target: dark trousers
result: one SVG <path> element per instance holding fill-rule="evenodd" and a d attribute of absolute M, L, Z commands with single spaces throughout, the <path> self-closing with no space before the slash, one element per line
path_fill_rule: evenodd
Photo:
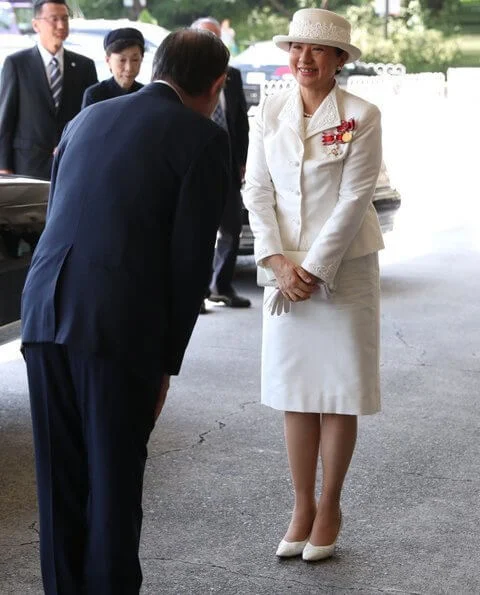
<path fill-rule="evenodd" d="M 233 188 L 230 192 L 227 200 L 219 227 L 219 231 L 213 264 L 213 274 L 210 286 L 210 292 L 220 294 L 228 294 L 233 291 L 232 284 L 234 274 L 240 236 L 242 229 L 242 202 L 240 190 Z"/>
<path fill-rule="evenodd" d="M 40 553 L 43 582 L 46 595 L 138 595 L 142 579 L 138 553 L 142 516 L 142 496 L 144 468 L 147 455 L 147 442 L 154 425 L 154 408 L 158 391 L 131 373 L 127 366 L 114 361 L 75 353 L 66 346 L 49 343 L 24 345 L 30 393 L 35 453 L 40 525 Z"/>

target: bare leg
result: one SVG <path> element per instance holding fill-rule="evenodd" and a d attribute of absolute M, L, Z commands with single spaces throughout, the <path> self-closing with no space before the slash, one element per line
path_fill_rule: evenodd
<path fill-rule="evenodd" d="M 313 545 L 329 545 L 334 542 L 339 529 L 340 519 L 340 498 L 345 477 L 348 470 L 355 446 L 357 433 L 357 417 L 351 415 L 323 414 L 321 426 L 321 455 L 323 475 L 322 482 L 322 492 L 318 503 L 317 512 L 313 526 L 310 540 Z"/>
<path fill-rule="evenodd" d="M 304 541 L 309 535 L 317 509 L 315 498 L 315 491 L 316 475 L 320 437 L 320 414 L 312 413 L 285 412 L 285 436 L 290 469 L 295 493 L 295 503 L 291 521 L 284 539 L 289 542 Z"/>

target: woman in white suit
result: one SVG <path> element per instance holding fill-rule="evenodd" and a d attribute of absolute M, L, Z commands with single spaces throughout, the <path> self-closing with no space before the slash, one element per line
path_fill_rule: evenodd
<path fill-rule="evenodd" d="M 290 54 L 290 68 L 298 84 L 294 89 L 268 95 L 260 107 L 251 134 L 244 199 L 255 238 L 255 258 L 265 278 L 272 279 L 273 286 L 265 288 L 262 360 L 262 403 L 285 412 L 285 437 L 295 496 L 292 520 L 276 551 L 278 556 L 302 555 L 304 560 L 318 560 L 332 555 L 341 526 L 340 495 L 355 445 L 358 415 L 372 414 L 380 410 L 379 371 L 379 292 L 378 251 L 384 244 L 372 200 L 381 162 L 381 129 L 379 109 L 367 102 L 338 88 L 334 77 L 346 62 L 357 60 L 361 52 L 350 43 L 350 23 L 334 13 L 319 9 L 302 9 L 295 13 L 287 36 L 274 36 L 274 42 Z M 322 489 L 318 502 L 314 493 L 319 452 L 322 466 Z"/>

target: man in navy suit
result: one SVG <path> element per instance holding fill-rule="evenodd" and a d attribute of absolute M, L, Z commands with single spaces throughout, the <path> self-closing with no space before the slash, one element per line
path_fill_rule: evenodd
<path fill-rule="evenodd" d="M 65 125 L 80 111 L 84 90 L 98 81 L 94 62 L 85 56 L 63 49 L 63 43 L 69 32 L 69 9 L 64 0 L 35 0 L 34 7 L 33 29 L 38 33 L 38 43 L 35 47 L 17 52 L 7 57 L 3 67 L 0 86 L 0 173 L 10 173 L 26 175 L 44 179 L 50 179 L 54 152 Z M 52 76 L 57 78 L 53 95 L 51 86 Z"/>
<path fill-rule="evenodd" d="M 228 192 L 230 159 L 227 134 L 209 119 L 227 75 L 228 51 L 219 39 L 205 32 L 186 30 L 170 34 L 155 53 L 152 82 L 136 93 L 100 102 L 83 110 L 67 127 L 55 156 L 46 226 L 32 259 L 22 298 L 22 340 L 28 375 L 34 436 L 40 519 L 40 546 L 43 581 L 46 594 L 130 595 L 139 593 L 142 577 L 138 556 L 142 511 L 142 483 L 149 435 L 166 398 L 170 375 L 178 374 L 209 278 L 217 228 Z"/>
<path fill-rule="evenodd" d="M 246 102 L 243 90 L 241 75 L 238 69 L 229 66 L 226 84 L 211 118 L 226 129 L 229 135 L 232 160 L 231 177 L 231 186 L 227 201 L 218 232 L 218 237 L 213 264 L 213 272 L 209 288 L 208 297 L 210 301 L 221 303 L 228 307 L 243 308 L 250 306 L 250 300 L 237 294 L 233 286 L 233 281 L 242 225 L 242 199 L 240 189 L 244 179 L 249 137 L 249 127 Z M 193 29 L 207 30 L 221 38 L 221 27 L 217 20 L 211 17 L 205 17 L 197 20 L 191 25 Z M 200 313 L 207 313 L 204 305 Z"/>

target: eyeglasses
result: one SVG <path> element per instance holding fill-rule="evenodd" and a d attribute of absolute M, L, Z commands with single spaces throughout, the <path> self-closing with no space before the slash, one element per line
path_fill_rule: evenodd
<path fill-rule="evenodd" d="M 47 21 L 50 25 L 55 26 L 57 26 L 60 22 L 65 25 L 69 23 L 69 16 L 58 16 L 54 15 L 56 16 L 42 17 L 36 17 L 36 20 L 43 20 Z"/>

